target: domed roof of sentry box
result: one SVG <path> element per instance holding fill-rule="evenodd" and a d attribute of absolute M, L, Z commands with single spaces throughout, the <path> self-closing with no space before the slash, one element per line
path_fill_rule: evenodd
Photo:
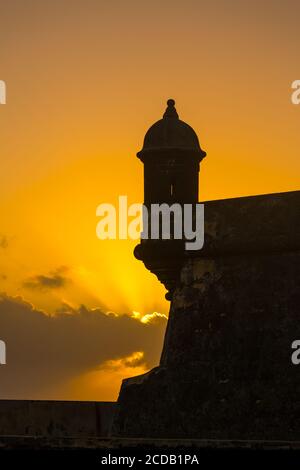
<path fill-rule="evenodd" d="M 151 126 L 147 132 L 144 139 L 144 144 L 142 150 L 138 152 L 138 156 L 145 153 L 158 150 L 158 151 L 167 150 L 184 150 L 199 154 L 202 158 L 207 154 L 201 149 L 197 135 L 191 126 L 179 119 L 179 117 L 175 108 L 175 102 L 172 98 L 167 101 L 167 108 L 162 118 Z"/>

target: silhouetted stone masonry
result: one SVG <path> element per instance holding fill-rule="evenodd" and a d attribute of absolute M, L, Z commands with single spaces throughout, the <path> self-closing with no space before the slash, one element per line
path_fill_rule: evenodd
<path fill-rule="evenodd" d="M 168 205 L 179 204 L 182 209 L 184 204 L 188 204 L 194 208 L 198 201 L 200 164 L 206 154 L 201 147 L 197 135 L 191 126 L 179 119 L 174 100 L 170 98 L 167 102 L 167 108 L 162 118 L 153 124 L 146 133 L 142 149 L 136 154 L 144 166 L 144 205 L 148 211 L 148 232 L 151 233 L 151 205 L 156 204 L 164 204 Z M 179 278 L 184 256 L 184 240 L 180 239 L 169 241 L 150 239 L 142 239 L 140 244 L 135 248 L 134 253 L 137 259 L 142 260 L 147 268 L 157 276 L 167 289 L 166 298 L 170 301 Z M 170 232 L 174 234 L 174 222 L 172 220 Z M 160 238 L 163 236 L 160 230 Z"/>
<path fill-rule="evenodd" d="M 0 400 L 0 441 L 6 442 L 14 442 L 9 439 L 4 439 L 5 436 L 21 436 L 31 438 L 43 437 L 47 442 L 52 439 L 69 438 L 105 438 L 110 434 L 113 417 L 116 405 L 114 402 L 89 402 L 67 401 L 25 400 Z"/>
<path fill-rule="evenodd" d="M 220 439 L 263 439 L 300 440 L 300 368 L 291 363 L 291 343 L 300 336 L 300 191 L 207 202 L 205 206 L 205 242 L 203 250 L 196 253 L 186 251 L 179 281 L 174 292 L 160 365 L 148 373 L 124 381 L 120 392 L 117 417 L 114 426 L 114 435 L 141 437 Z"/>
<path fill-rule="evenodd" d="M 206 202 L 204 207 L 205 233 L 204 248 L 198 251 L 185 251 L 183 240 L 142 240 L 135 250 L 135 255 L 165 286 L 168 292 L 166 297 L 172 302 L 160 365 L 146 374 L 123 381 L 113 428 L 114 436 L 153 438 L 167 438 L 291 440 L 300 440 L 300 369 L 291 362 L 291 343 L 300 336 L 300 191 Z M 198 202 L 198 175 L 200 163 L 205 156 L 194 130 L 178 118 L 174 100 L 168 100 L 168 107 L 163 117 L 147 131 L 142 150 L 137 154 L 144 165 L 145 203 L 185 204 Z"/>

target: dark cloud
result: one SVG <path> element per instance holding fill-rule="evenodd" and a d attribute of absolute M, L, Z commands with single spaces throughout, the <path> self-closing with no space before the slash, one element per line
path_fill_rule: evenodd
<path fill-rule="evenodd" d="M 66 267 L 62 267 L 47 275 L 42 274 L 34 276 L 24 281 L 23 286 L 30 289 L 39 290 L 47 290 L 56 289 L 64 287 L 69 280 L 65 275 L 67 269 Z"/>
<path fill-rule="evenodd" d="M 145 362 L 149 368 L 157 364 L 162 346 L 163 337 L 167 319 L 159 316 L 149 323 L 144 323 L 127 315 L 105 314 L 100 309 L 92 310 L 83 306 L 77 310 L 64 305 L 60 312 L 54 316 L 48 316 L 20 298 L 13 298 L 3 294 L 0 297 L 0 339 L 6 341 L 7 353 L 7 364 L 0 369 L 1 377 L 0 398 L 14 398 L 18 399 L 33 398 L 47 399 L 49 390 L 54 390 L 67 381 L 83 373 L 99 368 L 110 360 L 124 359 L 124 364 L 133 368 Z M 138 351 L 142 351 L 144 355 L 131 356 Z"/>

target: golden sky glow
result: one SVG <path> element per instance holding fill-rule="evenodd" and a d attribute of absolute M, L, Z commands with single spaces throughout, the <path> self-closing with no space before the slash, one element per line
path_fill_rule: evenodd
<path fill-rule="evenodd" d="M 20 296 L 38 309 L 54 316 L 62 307 L 76 310 L 83 304 L 88 308 L 130 315 L 137 310 L 146 329 L 148 316 L 158 311 L 164 317 L 168 312 L 168 304 L 164 299 L 164 287 L 133 256 L 134 241 L 101 241 L 96 238 L 96 208 L 101 202 L 117 203 L 118 195 L 128 195 L 129 203 L 142 202 L 143 192 L 142 165 L 135 155 L 142 145 L 144 134 L 152 123 L 162 117 L 167 98 L 174 97 L 179 116 L 194 128 L 207 155 L 201 165 L 200 180 L 200 200 L 224 198 L 299 189 L 300 106 L 291 104 L 291 82 L 300 78 L 299 61 L 299 2 L 271 0 L 153 1 L 51 0 L 4 0 L 0 6 L 0 78 L 7 84 L 7 104 L 0 107 L 0 158 L 1 162 L 0 207 L 0 267 L 1 291 L 12 297 Z M 113 357 L 94 370 L 87 370 L 68 379 L 70 394 L 64 384 L 64 398 L 99 399 L 115 398 L 122 377 L 146 371 L 147 367 L 141 360 L 135 368 L 123 358 L 145 352 L 133 350 L 122 357 Z M 62 388 L 53 384 L 52 397 L 60 398 Z M 158 336 L 159 350 L 163 336 Z"/>

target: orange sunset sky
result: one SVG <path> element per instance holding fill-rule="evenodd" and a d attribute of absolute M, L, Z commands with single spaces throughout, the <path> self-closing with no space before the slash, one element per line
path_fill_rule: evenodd
<path fill-rule="evenodd" d="M 179 117 L 193 126 L 207 155 L 200 166 L 200 201 L 299 189 L 300 106 L 291 103 L 291 82 L 300 78 L 299 55 L 299 23 L 300 5 L 299 1 L 255 0 L 116 1 L 88 0 L 1 0 L 0 5 L 0 77 L 7 85 L 7 105 L 0 105 L 0 157 L 1 161 L 0 208 L 0 336 L 7 344 L 7 365 L 0 367 L 1 398 L 116 400 L 122 378 L 142 373 L 155 365 L 159 359 L 169 306 L 164 297 L 164 287 L 133 256 L 134 240 L 102 241 L 96 238 L 96 208 L 101 202 L 116 203 L 119 195 L 128 195 L 129 203 L 143 202 L 143 168 L 135 154 L 142 146 L 144 134 L 151 124 L 162 117 L 168 98 L 175 98 Z"/>

